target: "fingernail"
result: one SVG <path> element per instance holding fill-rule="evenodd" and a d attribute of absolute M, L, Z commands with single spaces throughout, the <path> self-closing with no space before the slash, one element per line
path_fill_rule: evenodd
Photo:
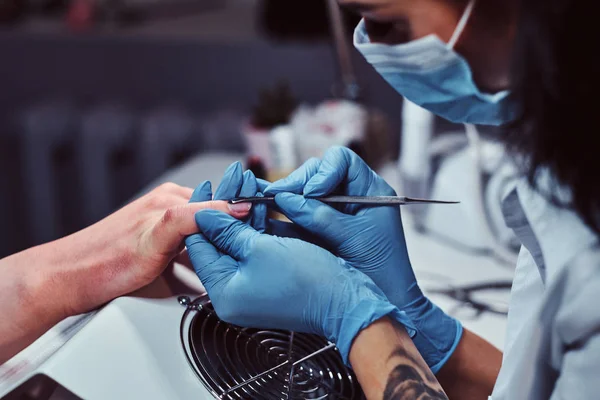
<path fill-rule="evenodd" d="M 251 208 L 253 204 L 248 202 L 246 203 L 228 204 L 228 207 L 231 212 L 236 213 L 244 213 L 248 212 Z"/>

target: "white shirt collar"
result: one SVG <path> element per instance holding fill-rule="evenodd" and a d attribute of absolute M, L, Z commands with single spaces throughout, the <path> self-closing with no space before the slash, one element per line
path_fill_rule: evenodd
<path fill-rule="evenodd" d="M 598 242 L 598 238 L 592 230 L 588 228 L 575 212 L 570 209 L 561 207 L 552 203 L 546 196 L 531 186 L 526 178 L 521 178 L 517 184 L 515 190 L 508 195 L 503 202 L 503 213 L 508 225 L 513 228 L 521 241 L 533 255 L 544 280 L 549 283 L 561 269 L 579 254 Z M 538 184 L 541 191 L 549 191 L 550 187 L 562 200 L 569 197 L 568 192 L 554 184 L 547 174 L 541 174 Z M 515 192 L 518 196 L 518 202 L 511 201 L 511 194 L 514 201 Z M 518 218 L 519 214 L 526 218 Z"/>

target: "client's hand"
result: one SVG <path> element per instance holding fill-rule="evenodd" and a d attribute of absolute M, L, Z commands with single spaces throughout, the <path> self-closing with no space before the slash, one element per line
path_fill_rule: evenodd
<path fill-rule="evenodd" d="M 373 207 L 356 205 L 345 205 L 338 210 L 316 200 L 307 199 L 299 194 L 306 196 L 324 196 L 332 193 L 361 196 L 388 196 L 396 194 L 393 189 L 354 153 L 347 148 L 338 147 L 328 150 L 321 162 L 310 161 L 283 180 L 274 183 L 264 191 L 268 194 L 276 194 L 277 205 L 289 219 L 324 240 L 328 248 L 351 265 L 368 275 L 380 287 L 391 302 L 409 315 L 414 322 L 418 332 L 414 340 L 417 347 L 433 371 L 437 372 L 453 352 L 462 334 L 462 327 L 459 322 L 448 316 L 425 297 L 417 284 L 408 256 L 400 213 L 398 206 Z"/>
<path fill-rule="evenodd" d="M 161 274 L 170 261 L 181 251 L 183 238 L 198 231 L 193 215 L 200 210 L 213 207 L 241 219 L 249 214 L 248 204 L 237 208 L 230 208 L 226 202 L 208 200 L 202 203 L 187 204 L 194 190 L 173 184 L 165 184 L 97 223 L 79 232 L 56 241 L 32 248 L 0 260 L 0 325 L 0 364 L 30 343 L 45 331 L 65 317 L 91 310 L 115 298 L 132 292 L 148 284 Z"/>
<path fill-rule="evenodd" d="M 396 309 L 366 275 L 348 266 L 346 262 L 321 248 L 297 239 L 282 238 L 260 233 L 248 225 L 218 211 L 207 210 L 196 213 L 196 221 L 201 232 L 186 241 L 190 258 L 199 277 L 206 288 L 219 317 L 225 321 L 247 327 L 276 328 L 319 334 L 336 343 L 346 362 L 353 338 L 364 328 L 373 322 L 390 313 L 410 327 L 409 320 Z"/>
<path fill-rule="evenodd" d="M 69 289 L 68 315 L 86 311 L 118 297 L 136 290 L 148 284 L 160 275 L 168 264 L 183 248 L 183 239 L 198 230 L 194 220 L 194 214 L 202 209 L 213 208 L 229 213 L 238 218 L 245 218 L 250 211 L 247 205 L 233 209 L 225 202 L 207 200 L 201 203 L 187 204 L 194 190 L 167 182 L 149 193 L 95 224 L 77 233 L 54 242 L 42 250 L 45 260 L 51 259 L 55 263 L 68 266 L 68 270 L 80 269 L 79 280 L 72 276 L 68 281 L 73 285 Z M 40 276 L 56 273 L 65 276 L 63 272 L 57 272 L 42 263 L 38 263 Z M 196 191 L 202 191 L 203 184 Z"/>

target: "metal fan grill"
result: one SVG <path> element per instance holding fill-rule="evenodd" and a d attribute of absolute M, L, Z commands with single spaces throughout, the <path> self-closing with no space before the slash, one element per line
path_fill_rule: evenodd
<path fill-rule="evenodd" d="M 346 368 L 334 345 L 319 336 L 276 330 L 263 330 L 238 327 L 221 321 L 216 314 L 208 297 L 204 296 L 192 301 L 187 296 L 179 297 L 179 303 L 186 307 L 181 326 L 181 340 L 190 364 L 206 388 L 218 399 L 342 399 L 349 400 L 365 398 L 356 379 L 352 372 Z"/>

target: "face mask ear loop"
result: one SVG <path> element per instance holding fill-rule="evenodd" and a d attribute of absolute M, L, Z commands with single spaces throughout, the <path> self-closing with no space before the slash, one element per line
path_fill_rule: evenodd
<path fill-rule="evenodd" d="M 458 41 L 466 26 L 471 15 L 476 2 L 476 0 L 470 0 L 466 7 L 464 12 L 456 27 L 456 28 L 452 36 L 446 45 L 448 49 L 453 49 Z"/>

